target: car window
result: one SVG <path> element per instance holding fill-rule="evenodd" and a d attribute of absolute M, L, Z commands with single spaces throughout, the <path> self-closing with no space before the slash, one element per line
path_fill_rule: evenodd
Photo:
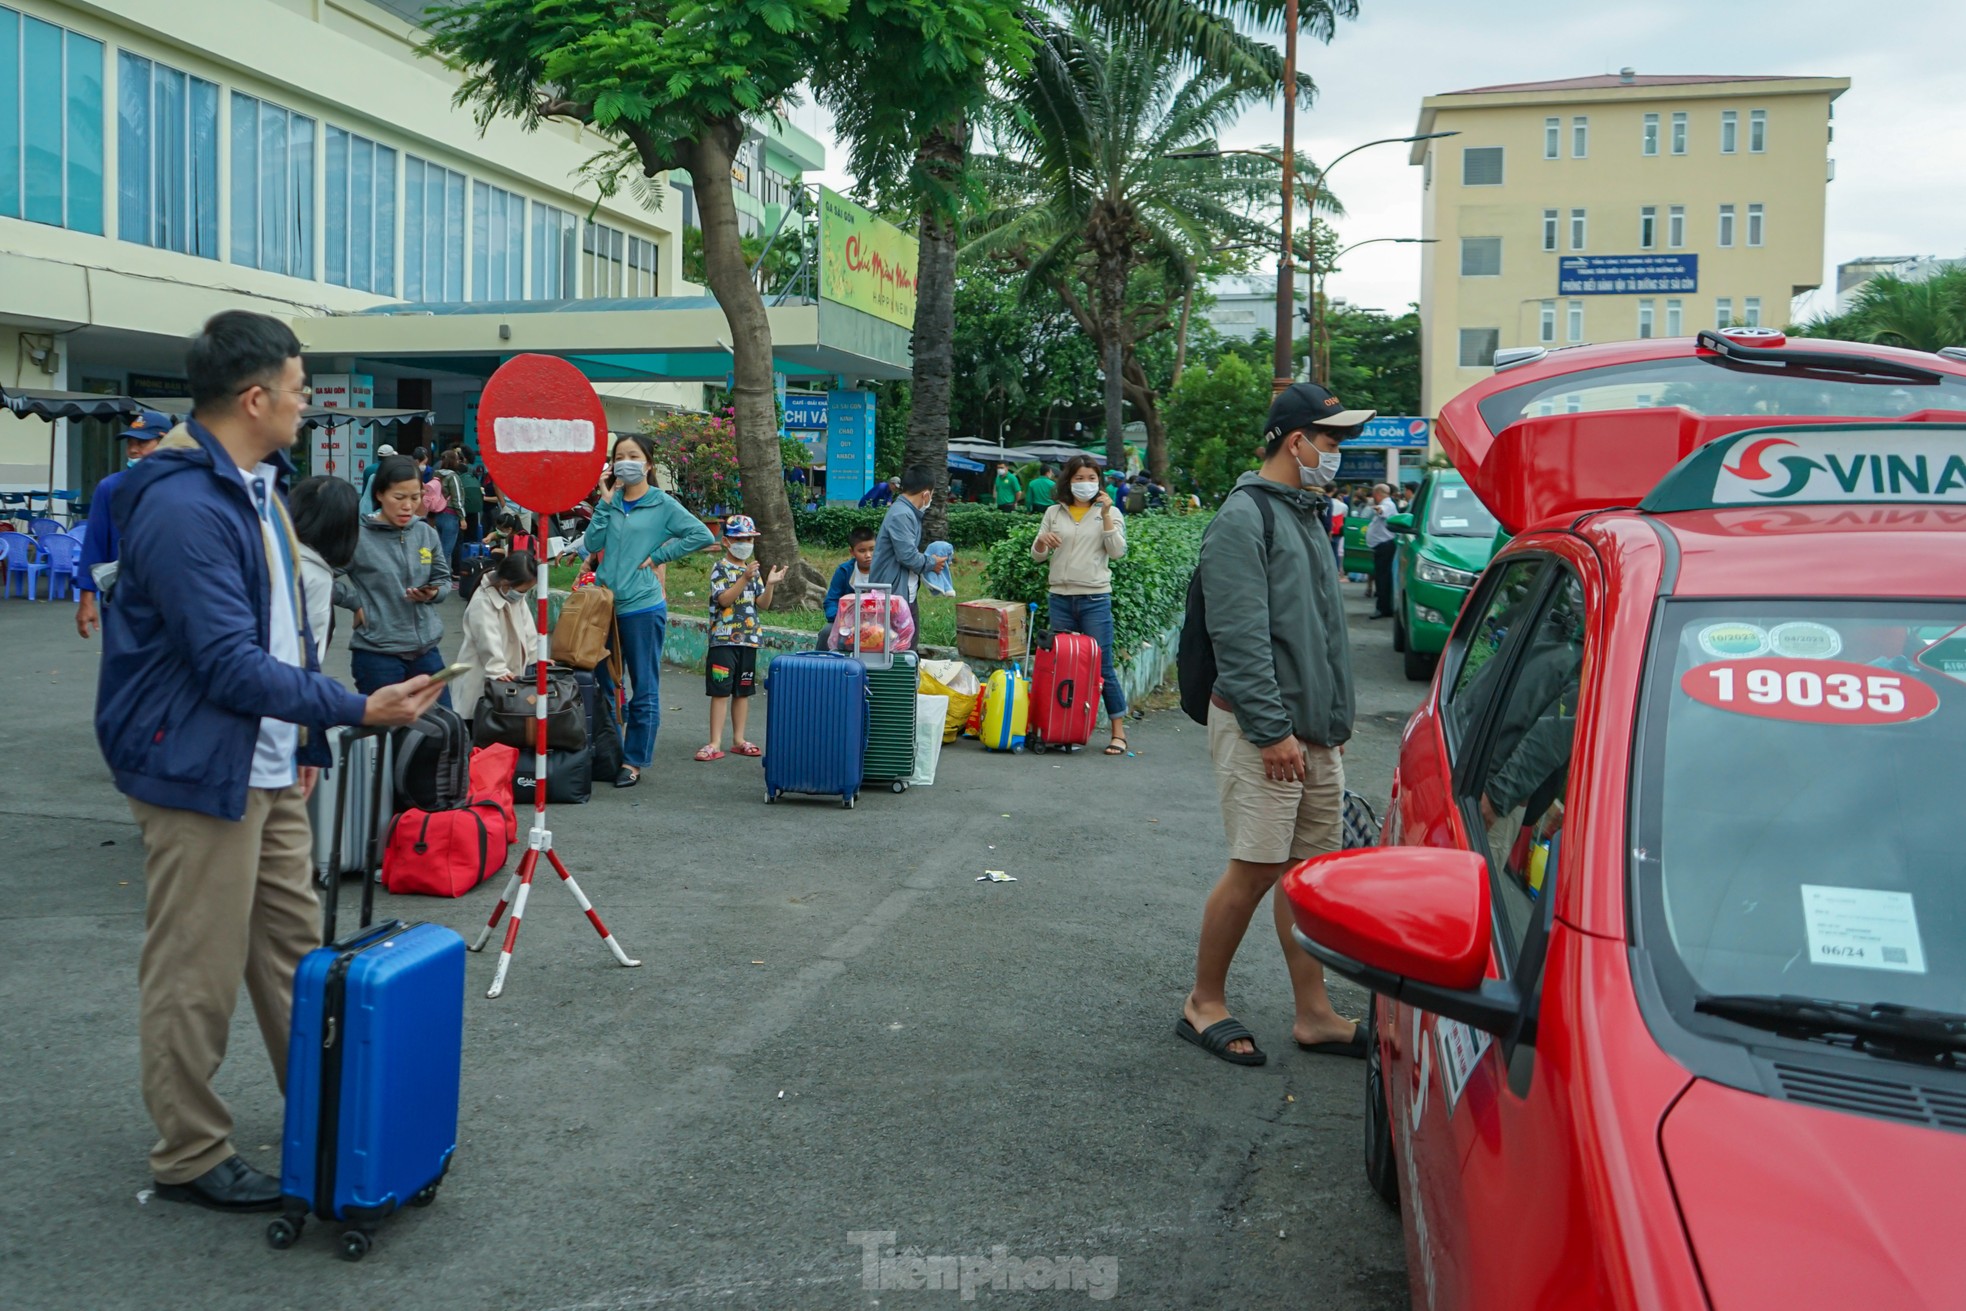
<path fill-rule="evenodd" d="M 1478 723 L 1492 690 L 1490 686 L 1501 666 L 1495 660 L 1510 632 L 1532 602 L 1536 581 L 1545 563 L 1541 556 L 1520 556 L 1505 565 L 1481 601 L 1481 611 L 1463 635 L 1457 634 L 1457 643 L 1461 648 L 1460 663 L 1444 699 L 1447 719 L 1456 743 L 1464 743 Z"/>
<path fill-rule="evenodd" d="M 1531 622 L 1496 713 L 1488 718 L 1487 735 L 1473 754 L 1480 765 L 1468 791 L 1483 820 L 1497 923 L 1511 959 L 1526 935 L 1534 905 L 1546 883 L 1561 844 L 1563 797 L 1572 752 L 1584 652 L 1585 612 L 1581 586 L 1576 577 L 1563 570 Z"/>
<path fill-rule="evenodd" d="M 1497 532 L 1498 522 L 1468 486 L 1455 484 L 1437 485 L 1427 497 L 1425 527 L 1430 536 L 1490 538 Z"/>

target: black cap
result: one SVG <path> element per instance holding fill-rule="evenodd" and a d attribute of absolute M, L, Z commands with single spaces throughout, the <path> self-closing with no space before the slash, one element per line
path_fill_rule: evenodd
<path fill-rule="evenodd" d="M 1325 387 L 1311 382 L 1296 382 L 1275 397 L 1269 410 L 1264 437 L 1266 444 L 1273 445 L 1290 432 L 1318 427 L 1350 428 L 1360 426 L 1376 415 L 1376 410 L 1354 410 L 1345 408 L 1339 398 Z"/>

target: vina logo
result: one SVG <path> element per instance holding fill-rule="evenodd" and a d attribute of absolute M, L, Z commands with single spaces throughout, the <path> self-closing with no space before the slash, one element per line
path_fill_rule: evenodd
<path fill-rule="evenodd" d="M 1764 438 L 1747 443 L 1724 472 L 1745 483 L 1760 484 L 1745 489 L 1766 500 L 1815 499 L 1852 499 L 1966 496 L 1966 456 L 1957 453 L 1937 454 L 1898 451 L 1832 450 L 1818 448 L 1815 455 L 1803 454 L 1797 441 L 1781 438 Z"/>

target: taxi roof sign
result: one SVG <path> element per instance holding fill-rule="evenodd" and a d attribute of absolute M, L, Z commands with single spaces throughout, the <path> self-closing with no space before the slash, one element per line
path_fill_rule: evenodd
<path fill-rule="evenodd" d="M 1656 513 L 1742 506 L 1869 503 L 1966 505 L 1966 424 L 1869 423 L 1765 426 L 1731 434 L 1700 447 L 1679 463 L 1639 504 L 1643 512 Z"/>

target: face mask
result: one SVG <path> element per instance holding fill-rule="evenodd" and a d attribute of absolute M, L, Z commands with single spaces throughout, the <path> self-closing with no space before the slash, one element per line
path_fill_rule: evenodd
<path fill-rule="evenodd" d="M 1341 453 L 1318 451 L 1319 459 L 1317 466 L 1305 466 L 1300 462 L 1300 483 L 1306 487 L 1320 487 L 1328 485 L 1333 482 L 1341 461 Z"/>
<path fill-rule="evenodd" d="M 639 484 L 645 480 L 647 469 L 646 463 L 640 460 L 617 460 L 613 466 L 613 472 L 617 481 L 627 484 Z"/>
<path fill-rule="evenodd" d="M 1072 493 L 1077 500 L 1084 501 L 1090 501 L 1100 492 L 1098 483 L 1074 482 L 1071 486 Z"/>
<path fill-rule="evenodd" d="M 125 468 L 134 468 L 138 462 L 138 458 L 133 456 L 126 459 Z"/>
<path fill-rule="evenodd" d="M 751 558 L 755 549 L 754 544 L 748 541 L 729 542 L 728 547 L 730 555 L 739 560 L 747 560 Z"/>

